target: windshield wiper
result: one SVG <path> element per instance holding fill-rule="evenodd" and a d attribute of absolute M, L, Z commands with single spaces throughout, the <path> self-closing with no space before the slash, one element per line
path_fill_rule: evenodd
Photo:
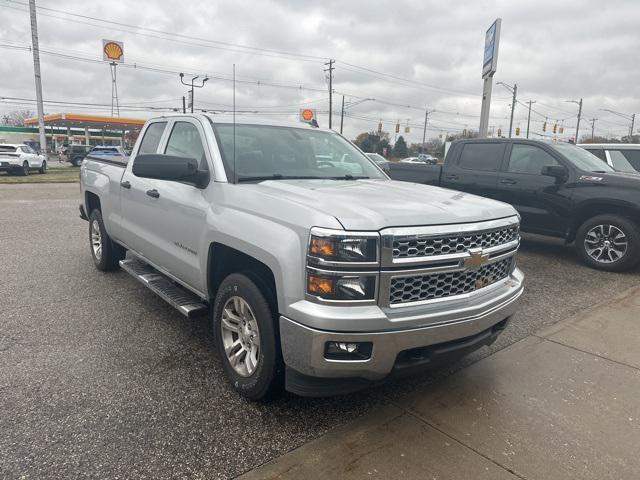
<path fill-rule="evenodd" d="M 250 176 L 240 177 L 237 179 L 238 183 L 243 182 L 259 181 L 272 180 L 279 180 L 302 179 L 322 179 L 326 177 L 314 176 L 292 175 L 284 175 L 277 173 L 276 174 L 261 176 Z"/>
<path fill-rule="evenodd" d="M 363 176 L 355 176 L 350 174 L 346 174 L 342 176 L 338 176 L 328 177 L 327 178 L 335 180 L 355 180 L 364 179 L 368 179 L 371 177 Z"/>

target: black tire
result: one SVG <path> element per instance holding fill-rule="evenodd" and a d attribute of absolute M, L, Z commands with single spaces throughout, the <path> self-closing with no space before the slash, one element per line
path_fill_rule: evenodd
<path fill-rule="evenodd" d="M 578 229 L 576 233 L 575 246 L 577 253 L 586 264 L 592 268 L 607 271 L 624 271 L 633 268 L 640 260 L 640 228 L 636 223 L 625 217 L 612 214 L 606 214 L 593 217 L 584 222 Z M 621 244 L 620 231 L 626 238 L 626 250 L 620 256 L 613 251 L 609 254 L 606 249 L 607 245 L 611 245 L 614 239 L 618 241 L 618 252 Z M 603 251 L 600 255 L 597 248 L 589 254 L 588 245 L 594 245 L 598 243 L 595 239 L 602 239 Z M 603 233 L 602 238 L 599 237 L 600 225 Z"/>
<path fill-rule="evenodd" d="M 79 167 L 81 164 L 82 160 L 77 158 L 74 158 L 71 163 L 72 163 L 73 166 Z"/>
<path fill-rule="evenodd" d="M 103 221 L 100 209 L 94 209 L 91 213 L 89 219 L 89 241 L 91 254 L 95 265 L 100 271 L 113 271 L 119 267 L 119 261 L 125 258 L 126 253 L 125 249 L 111 240 L 106 231 Z M 101 247 L 99 252 L 94 246 L 96 227 L 100 237 Z"/>
<path fill-rule="evenodd" d="M 46 174 L 47 172 L 47 162 L 43 160 L 42 165 L 39 170 L 39 173 L 42 174 Z"/>
<path fill-rule="evenodd" d="M 214 342 L 226 375 L 234 389 L 247 399 L 254 401 L 271 398 L 282 391 L 284 371 L 279 344 L 274 313 L 262 290 L 246 275 L 239 273 L 233 273 L 226 277 L 220 285 L 215 299 L 211 322 L 214 335 Z M 224 348 L 222 326 L 222 316 L 224 307 L 232 297 L 239 297 L 247 303 L 258 325 L 260 341 L 258 359 L 255 369 L 250 375 L 244 376 L 236 371 L 228 358 Z"/>
<path fill-rule="evenodd" d="M 23 162 L 22 169 L 18 171 L 20 171 L 20 175 L 24 176 L 28 176 L 30 172 L 30 168 L 28 163 L 26 160 Z"/>

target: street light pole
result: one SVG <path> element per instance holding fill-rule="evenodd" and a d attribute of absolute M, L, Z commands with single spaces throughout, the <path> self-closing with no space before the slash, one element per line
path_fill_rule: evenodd
<path fill-rule="evenodd" d="M 582 112 L 583 99 L 581 97 L 579 101 L 573 100 L 567 100 L 566 102 L 578 104 L 579 105 L 579 109 L 577 117 L 576 133 L 574 141 L 576 145 L 579 141 L 578 137 L 579 133 L 579 129 Z"/>
<path fill-rule="evenodd" d="M 426 132 L 428 120 L 428 115 L 431 113 L 435 112 L 435 110 L 430 110 L 426 109 L 425 112 L 425 119 L 423 131 L 422 148 L 424 154 L 426 137 Z"/>
<path fill-rule="evenodd" d="M 526 136 L 527 140 L 529 138 L 530 122 L 531 111 L 531 107 L 533 103 L 536 103 L 536 101 L 530 100 L 529 99 L 528 104 L 529 108 L 528 109 L 527 131 Z"/>
<path fill-rule="evenodd" d="M 342 95 L 341 118 L 340 125 L 340 134 L 344 133 L 343 132 L 344 111 L 345 107 L 345 97 L 346 96 Z"/>
<path fill-rule="evenodd" d="M 40 67 L 38 34 L 37 29 L 37 21 L 35 0 L 29 0 L 29 6 L 31 26 L 32 41 L 35 83 L 38 119 L 39 140 L 41 153 L 46 156 L 47 152 L 46 147 L 46 139 L 44 117 L 41 72 Z"/>
<path fill-rule="evenodd" d="M 182 84 L 186 86 L 190 86 L 191 100 L 191 104 L 190 109 L 191 113 L 194 113 L 194 103 L 195 105 L 194 96 L 194 88 L 203 88 L 206 81 L 210 79 L 207 77 L 205 77 L 200 85 L 196 85 L 195 82 L 199 77 L 199 76 L 192 77 L 190 83 L 186 83 L 184 80 L 184 73 L 180 73 L 179 75 Z"/>
<path fill-rule="evenodd" d="M 596 118 L 592 118 L 591 121 L 591 127 L 592 125 L 591 134 L 591 139 L 593 142 L 594 138 L 595 122 L 595 121 L 599 119 Z"/>
<path fill-rule="evenodd" d="M 512 134 L 513 122 L 515 106 L 517 99 L 517 84 L 514 84 L 513 87 L 503 82 L 496 83 L 503 86 L 512 92 L 513 98 L 512 97 L 511 111 L 509 131 L 509 138 L 511 138 Z"/>

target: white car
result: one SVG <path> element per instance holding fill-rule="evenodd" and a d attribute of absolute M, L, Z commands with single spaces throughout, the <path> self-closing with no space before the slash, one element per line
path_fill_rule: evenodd
<path fill-rule="evenodd" d="M 640 144 L 617 143 L 615 144 L 578 144 L 578 146 L 586 150 L 604 161 L 617 171 L 631 173 L 640 173 Z"/>
<path fill-rule="evenodd" d="M 30 146 L 23 144 L 0 144 L 0 172 L 4 171 L 10 174 L 28 175 L 31 171 L 36 170 L 43 174 L 47 172 L 47 166 L 46 157 L 34 151 Z"/>

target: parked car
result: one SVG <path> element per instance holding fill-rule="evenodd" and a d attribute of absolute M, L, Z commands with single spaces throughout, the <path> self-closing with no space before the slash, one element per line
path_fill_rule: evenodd
<path fill-rule="evenodd" d="M 35 152 L 29 145 L 23 144 L 0 144 L 0 171 L 4 171 L 10 174 L 27 175 L 36 170 L 44 175 L 47 171 L 47 166 L 46 157 Z"/>
<path fill-rule="evenodd" d="M 375 153 L 366 153 L 367 156 L 372 160 L 381 168 L 386 172 L 388 173 L 388 172 L 389 166 L 388 168 L 389 161 L 382 156 L 382 155 Z"/>
<path fill-rule="evenodd" d="M 95 146 L 90 150 L 89 154 L 95 156 L 104 155 L 122 157 L 128 157 L 128 156 L 124 148 L 120 146 Z"/>
<path fill-rule="evenodd" d="M 316 396 L 351 392 L 381 380 L 393 372 L 408 372 L 451 361 L 495 340 L 513 313 L 523 289 L 523 275 L 514 263 L 519 243 L 519 219 L 513 207 L 504 203 L 422 185 L 391 181 L 366 155 L 339 134 L 304 124 L 281 123 L 262 119 L 200 114 L 173 115 L 150 119 L 145 123 L 131 157 L 120 162 L 90 154 L 81 167 L 81 217 L 89 220 L 89 246 L 96 268 L 106 271 L 121 267 L 188 317 L 209 315 L 219 358 L 232 387 L 250 399 L 262 399 L 284 383 L 286 389 L 299 395 Z M 341 158 L 346 155 L 358 166 L 328 165 L 314 153 L 319 145 Z"/>
<path fill-rule="evenodd" d="M 621 143 L 619 144 L 580 144 L 578 145 L 607 163 L 610 166 L 617 171 L 632 173 L 636 173 L 640 172 L 640 144 L 627 144 Z"/>
<path fill-rule="evenodd" d="M 434 165 L 438 163 L 438 161 L 436 157 L 430 156 L 432 155 L 422 153 L 418 155 L 418 159 L 423 162 L 427 164 L 431 164 Z"/>
<path fill-rule="evenodd" d="M 632 269 L 640 260 L 640 176 L 616 172 L 607 164 L 583 149 L 572 144 L 514 139 L 472 139 L 453 142 L 442 166 L 417 167 L 406 164 L 390 164 L 390 176 L 395 179 L 441 186 L 511 203 L 522 216 L 522 231 L 563 238 L 567 243 L 574 242 L 577 253 L 589 266 L 602 270 L 619 271 Z"/>
<path fill-rule="evenodd" d="M 88 153 L 92 150 L 92 146 L 82 145 L 68 145 L 63 149 L 63 154 L 68 162 L 75 166 L 79 166 Z"/>

